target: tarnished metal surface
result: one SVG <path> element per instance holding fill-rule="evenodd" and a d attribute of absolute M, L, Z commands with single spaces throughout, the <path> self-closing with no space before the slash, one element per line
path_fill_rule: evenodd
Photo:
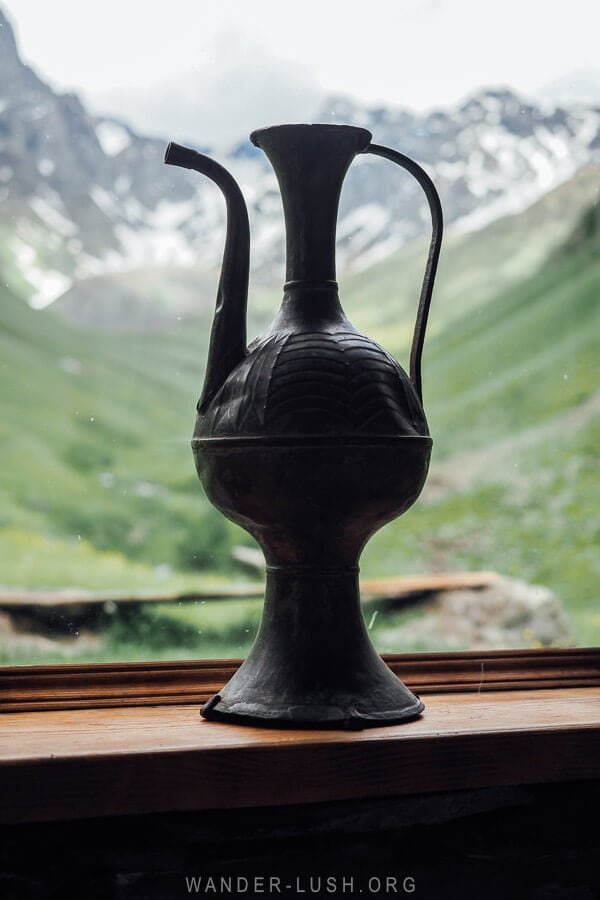
<path fill-rule="evenodd" d="M 209 498 L 219 510 L 257 538 L 267 561 L 265 608 L 260 631 L 248 658 L 228 684 L 202 708 L 205 718 L 283 726 L 355 727 L 405 721 L 419 716 L 424 704 L 385 666 L 371 644 L 361 614 L 358 587 L 358 558 L 371 534 L 406 510 L 418 498 L 427 474 L 432 443 L 421 401 L 420 356 L 442 234 L 441 210 L 435 189 L 424 171 L 400 153 L 370 143 L 371 134 L 362 128 L 332 125 L 285 125 L 254 132 L 251 138 L 272 161 L 282 192 L 287 234 L 287 267 L 282 306 L 267 334 L 244 347 L 249 247 L 248 221 L 244 200 L 232 177 L 212 160 L 177 145 L 169 145 L 165 161 L 199 171 L 216 181 L 226 198 L 229 222 L 205 383 L 192 444 L 197 470 Z M 335 238 L 338 204 L 343 178 L 354 156 L 365 151 L 385 157 L 409 170 L 423 186 L 432 211 L 433 235 L 417 316 L 409 377 L 388 352 L 353 327 L 344 315 L 335 278 Z"/>

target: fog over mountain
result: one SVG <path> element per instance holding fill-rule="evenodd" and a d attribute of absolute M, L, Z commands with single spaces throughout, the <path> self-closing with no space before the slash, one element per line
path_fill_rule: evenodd
<path fill-rule="evenodd" d="M 201 140 L 208 135 L 214 148 L 225 153 L 230 145 L 260 126 L 286 122 L 312 121 L 318 113 L 325 122 L 335 121 L 336 109 L 329 106 L 332 95 L 319 86 L 309 68 L 264 53 L 262 48 L 244 41 L 234 32 L 231 36 L 232 45 L 219 67 L 206 61 L 192 72 L 159 80 L 146 87 L 119 87 L 100 93 L 86 93 L 86 104 L 95 114 L 121 118 L 143 133 L 154 135 L 170 134 L 179 141 Z M 572 69 L 529 92 L 512 91 L 525 101 L 548 109 L 555 107 L 600 107 L 600 68 Z M 476 91 L 471 91 L 453 105 L 459 108 Z"/>
<path fill-rule="evenodd" d="M 77 95 L 58 93 L 21 60 L 9 23 L 0 12 L 0 178 L 1 222 L 9 230 L 5 252 L 13 255 L 20 272 L 31 285 L 31 303 L 43 307 L 65 292 L 74 283 L 91 276 L 151 266 L 213 267 L 219 262 L 223 241 L 225 208 L 217 188 L 195 173 L 174 170 L 161 164 L 168 135 L 149 137 L 123 120 L 92 114 Z M 522 98 L 506 86 L 479 90 L 456 107 L 421 113 L 397 107 L 366 105 L 344 96 L 329 97 L 315 110 L 314 121 L 356 124 L 372 130 L 375 142 L 391 146 L 418 160 L 431 174 L 441 194 L 446 220 L 464 229 L 473 229 L 504 214 L 521 210 L 583 166 L 600 158 L 600 107 L 550 108 Z M 338 230 L 339 270 L 362 268 L 428 232 L 429 215 L 418 187 L 407 174 L 373 157 L 359 157 L 353 164 L 343 190 Z M 275 178 L 264 156 L 242 136 L 222 152 L 206 146 L 239 179 L 251 216 L 253 277 L 269 283 L 282 280 L 284 242 L 281 203 Z"/>
<path fill-rule="evenodd" d="M 564 74 L 549 81 L 536 90 L 534 95 L 538 100 L 548 104 L 574 106 L 600 107 L 600 68 L 585 68 L 568 71 Z"/>
<path fill-rule="evenodd" d="M 86 93 L 87 106 L 96 113 L 124 119 L 141 133 L 160 136 L 169 135 L 180 142 L 193 141 L 208 142 L 222 153 L 259 126 L 288 121 L 309 121 L 325 97 L 309 65 L 290 61 L 270 53 L 261 45 L 232 28 L 218 38 L 209 56 L 203 58 L 193 70 L 180 75 L 155 79 L 148 85 L 116 88 L 98 93 Z"/>

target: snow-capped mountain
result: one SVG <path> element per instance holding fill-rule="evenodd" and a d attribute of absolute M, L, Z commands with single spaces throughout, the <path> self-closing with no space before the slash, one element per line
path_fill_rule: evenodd
<path fill-rule="evenodd" d="M 0 219 L 9 252 L 32 287 L 34 305 L 45 305 L 66 291 L 73 282 L 93 275 L 157 265 L 212 267 L 219 262 L 223 241 L 224 203 L 216 187 L 199 175 L 163 166 L 164 141 L 138 134 L 124 122 L 92 116 L 74 94 L 57 94 L 20 60 L 10 23 L 0 14 Z M 456 108 L 421 114 L 398 108 L 370 108 L 343 97 L 329 99 L 314 121 L 356 124 L 371 129 L 375 142 L 394 147 L 423 164 L 439 187 L 446 220 L 471 229 L 505 213 L 521 210 L 581 167 L 600 158 L 600 108 L 546 109 L 520 98 L 507 88 L 479 91 Z M 343 190 L 338 229 L 338 268 L 367 266 L 429 230 L 428 212 L 417 184 L 405 173 L 375 157 L 359 156 L 351 168 Z M 251 216 L 253 277 L 267 281 L 282 281 L 284 242 L 280 195 L 275 178 L 263 154 L 243 139 L 220 161 L 234 173 L 245 195 Z"/>

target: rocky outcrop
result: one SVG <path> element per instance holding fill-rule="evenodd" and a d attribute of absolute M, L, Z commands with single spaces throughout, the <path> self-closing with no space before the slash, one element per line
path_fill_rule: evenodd
<path fill-rule="evenodd" d="M 550 646 L 573 646 L 575 642 L 573 632 L 558 597 L 548 588 L 530 584 L 519 579 L 502 576 L 482 589 L 464 589 L 443 591 L 420 603 L 415 618 L 396 627 L 387 628 L 378 634 L 378 647 L 398 651 L 409 649 L 467 650 L 511 649 Z"/>

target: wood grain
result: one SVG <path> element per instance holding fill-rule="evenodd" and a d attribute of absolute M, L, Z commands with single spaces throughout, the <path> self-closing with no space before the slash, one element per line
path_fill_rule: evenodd
<path fill-rule="evenodd" d="M 200 704 L 217 691 L 229 680 L 240 664 L 240 660 L 202 660 L 196 661 L 17 667 L 0 668 L 0 711 L 16 711 L 193 703 Z M 383 657 L 392 670 L 416 692 L 425 694 L 447 692 L 513 690 L 525 690 L 541 687 L 550 688 L 600 686 L 600 648 L 571 648 L 481 652 L 392 654 Z"/>
<path fill-rule="evenodd" d="M 7 714 L 0 723 L 0 821 L 17 822 L 160 811 L 273 805 L 407 794 L 473 787 L 593 778 L 600 776 L 600 688 L 583 688 L 430 695 L 423 718 L 411 723 L 356 732 L 259 729 L 200 721 L 196 705 L 58 711 Z"/>

